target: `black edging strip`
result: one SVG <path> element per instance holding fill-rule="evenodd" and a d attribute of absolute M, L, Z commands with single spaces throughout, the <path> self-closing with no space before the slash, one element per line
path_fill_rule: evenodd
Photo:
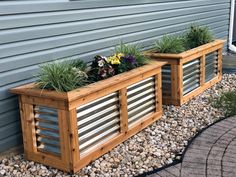
<path fill-rule="evenodd" d="M 219 122 L 231 117 L 234 117 L 232 116 L 228 116 L 223 118 L 222 118 L 211 124 L 202 129 L 189 140 L 188 139 L 188 143 L 183 152 L 181 155 L 181 159 L 179 160 L 174 160 L 174 162 L 170 164 L 166 165 L 163 166 L 163 167 L 155 169 L 152 171 L 143 173 L 143 174 L 135 176 L 138 177 L 147 177 L 145 176 L 153 174 L 170 167 L 173 166 L 174 166 L 182 162 L 186 152 L 188 148 L 196 138 L 200 135 L 207 129 Z M 181 170 L 180 168 L 180 172 L 181 174 Z"/>

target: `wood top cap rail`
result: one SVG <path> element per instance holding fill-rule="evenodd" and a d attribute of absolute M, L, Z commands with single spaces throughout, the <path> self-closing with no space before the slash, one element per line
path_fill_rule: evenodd
<path fill-rule="evenodd" d="M 223 44 L 226 40 L 217 39 L 215 40 L 214 41 L 200 46 L 178 54 L 161 53 L 156 53 L 152 50 L 147 51 L 143 53 L 145 55 L 150 57 L 154 57 L 158 58 L 157 57 L 161 59 L 161 58 L 170 59 L 182 59 L 194 54 L 198 53 L 199 52 L 203 52 L 201 51 L 206 50 L 212 47 L 214 47 L 218 45 L 223 45 Z"/>
<path fill-rule="evenodd" d="M 154 70 L 160 68 L 164 65 L 168 63 L 166 62 L 154 61 L 150 61 L 150 63 L 141 67 L 136 68 L 127 72 L 119 74 L 110 78 L 90 84 L 80 88 L 67 92 L 60 92 L 48 90 L 39 89 L 35 87 L 37 85 L 34 83 L 32 83 L 10 89 L 10 92 L 16 94 L 26 95 L 31 96 L 48 98 L 58 100 L 71 101 L 75 100 L 79 98 L 83 98 L 85 96 L 110 87 L 112 86 L 128 80 L 136 76 L 141 75 L 151 70 Z"/>

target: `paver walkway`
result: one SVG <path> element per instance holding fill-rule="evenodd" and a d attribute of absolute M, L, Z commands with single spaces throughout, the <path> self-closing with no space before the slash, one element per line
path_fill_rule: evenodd
<path fill-rule="evenodd" d="M 236 177 L 236 117 L 232 117 L 223 120 L 215 124 L 208 128 L 199 135 L 193 141 L 189 146 L 183 158 L 182 162 L 176 165 L 167 168 L 151 175 L 148 175 L 148 177 Z"/>

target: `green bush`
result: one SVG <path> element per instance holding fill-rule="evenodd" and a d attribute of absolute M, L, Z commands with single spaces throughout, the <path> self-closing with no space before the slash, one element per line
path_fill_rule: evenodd
<path fill-rule="evenodd" d="M 38 78 L 36 82 L 37 87 L 44 89 L 55 90 L 59 92 L 65 92 L 73 90 L 84 85 L 88 82 L 87 77 L 85 64 L 81 61 L 72 62 L 68 62 L 64 61 L 65 62 L 54 62 L 49 64 L 41 65 L 40 67 L 40 71 L 36 78 Z"/>
<path fill-rule="evenodd" d="M 184 51 L 185 51 L 183 38 L 180 37 L 176 35 L 164 35 L 161 39 L 155 42 L 154 50 L 155 50 L 159 53 L 169 53 L 173 54 L 180 53 Z"/>
<path fill-rule="evenodd" d="M 185 48 L 187 49 L 191 49 L 199 46 L 213 41 L 214 39 L 214 37 L 212 33 L 207 26 L 200 26 L 196 24 L 192 24 L 185 34 L 184 33 Z"/>
<path fill-rule="evenodd" d="M 236 115 L 236 89 L 235 91 L 231 91 L 223 93 L 222 93 L 220 97 L 216 98 L 211 100 L 212 106 L 216 108 L 221 109 L 225 112 L 225 116 L 231 116 Z"/>

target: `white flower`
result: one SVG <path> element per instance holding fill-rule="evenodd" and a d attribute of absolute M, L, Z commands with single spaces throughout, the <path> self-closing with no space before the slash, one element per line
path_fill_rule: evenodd
<path fill-rule="evenodd" d="M 104 65 L 104 64 L 103 60 L 99 60 L 101 61 L 98 61 L 98 65 L 99 67 L 103 67 Z"/>

